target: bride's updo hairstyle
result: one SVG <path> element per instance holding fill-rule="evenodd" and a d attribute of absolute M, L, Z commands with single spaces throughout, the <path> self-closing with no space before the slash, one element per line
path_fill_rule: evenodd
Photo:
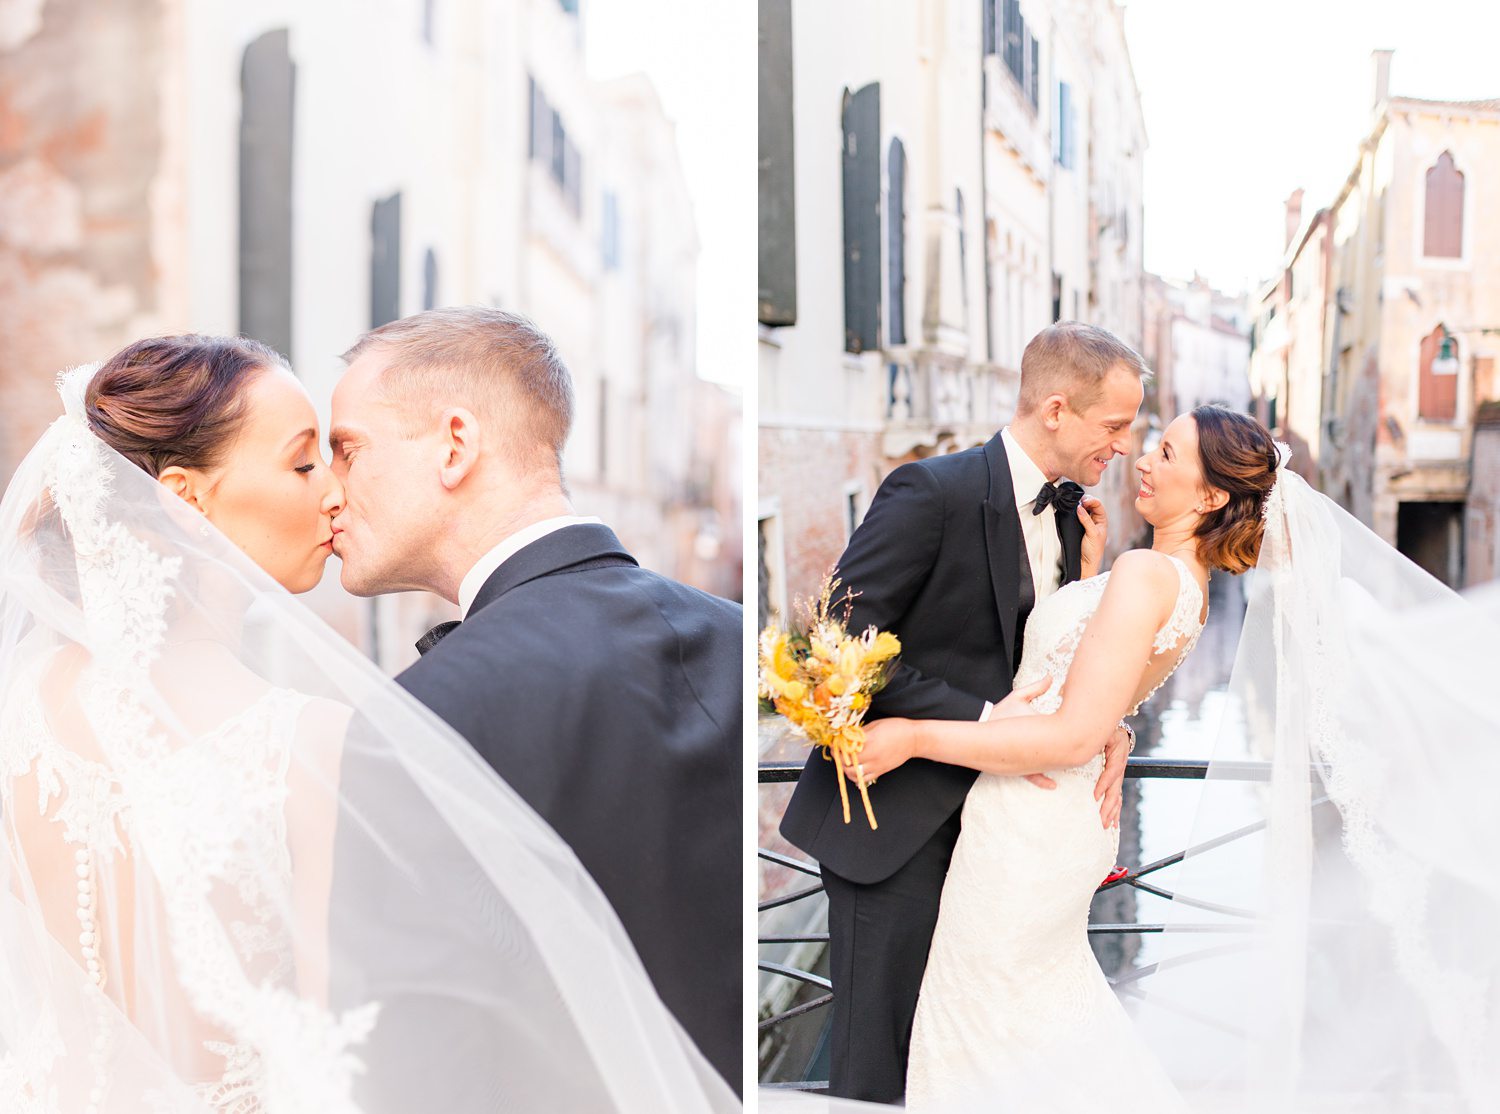
<path fill-rule="evenodd" d="M 1256 564 L 1264 531 L 1263 504 L 1275 481 L 1278 453 L 1270 433 L 1259 422 L 1245 414 L 1215 405 L 1204 405 L 1190 412 L 1196 423 L 1200 465 L 1205 485 L 1224 491 L 1229 499 L 1223 506 L 1204 515 L 1195 532 L 1199 554 L 1207 565 L 1235 574 L 1241 574 Z"/>
<path fill-rule="evenodd" d="M 262 370 L 288 366 L 270 347 L 251 339 L 190 334 L 142 339 L 118 352 L 99 368 L 87 386 L 84 402 L 88 425 L 103 441 L 154 478 L 171 466 L 206 471 L 221 463 L 240 430 L 247 413 L 246 391 Z"/>

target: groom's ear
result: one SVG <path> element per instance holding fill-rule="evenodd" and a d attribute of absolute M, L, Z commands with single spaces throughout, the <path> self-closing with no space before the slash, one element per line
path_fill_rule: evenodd
<path fill-rule="evenodd" d="M 203 486 L 201 477 L 179 466 L 168 466 L 158 476 L 158 481 L 174 494 L 201 512 L 208 513 L 203 499 L 207 491 Z"/>
<path fill-rule="evenodd" d="M 1066 405 L 1066 397 L 1058 392 L 1047 396 L 1042 402 L 1038 409 L 1039 416 L 1047 429 L 1054 431 L 1059 428 L 1061 420 L 1061 413 Z"/>
<path fill-rule="evenodd" d="M 455 407 L 444 411 L 439 420 L 440 443 L 443 453 L 443 460 L 440 469 L 440 480 L 447 490 L 455 490 L 477 465 L 482 445 L 482 433 L 477 419 L 473 413 L 465 408 Z"/>

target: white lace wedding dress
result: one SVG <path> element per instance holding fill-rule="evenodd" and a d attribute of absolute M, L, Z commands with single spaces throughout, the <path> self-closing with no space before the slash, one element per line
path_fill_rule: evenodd
<path fill-rule="evenodd" d="M 907 1106 L 925 1110 L 1024 1110 L 1040 1099 L 1050 1111 L 1142 1109 L 1158 1114 L 1182 1107 L 1175 1092 L 1139 1039 L 1089 948 L 1086 928 L 1091 897 L 1116 862 L 1119 829 L 1103 829 L 1093 791 L 1104 761 L 1102 754 L 1083 766 L 1051 773 L 1057 789 L 1044 791 L 1020 777 L 980 774 L 967 797 L 916 1011 L 908 1068 Z M 1055 712 L 1083 630 L 1100 604 L 1109 573 L 1065 586 L 1036 606 L 1027 622 L 1023 659 L 1014 680 L 1017 689 L 1050 675 L 1053 685 L 1032 705 L 1038 713 Z M 1153 662 L 1174 656 L 1158 687 L 1186 656 L 1201 634 L 1202 591 L 1186 565 L 1174 557 L 1181 578 L 1175 608 L 1154 639 Z"/>

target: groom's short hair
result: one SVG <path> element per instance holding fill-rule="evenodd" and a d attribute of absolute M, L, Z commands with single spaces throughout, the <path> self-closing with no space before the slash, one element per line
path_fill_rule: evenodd
<path fill-rule="evenodd" d="M 1042 330 L 1028 344 L 1022 356 L 1017 415 L 1024 415 L 1037 409 L 1047 397 L 1057 393 L 1066 396 L 1071 410 L 1081 412 L 1096 403 L 1102 394 L 1104 381 L 1112 369 L 1120 367 L 1136 375 L 1144 382 L 1149 381 L 1151 373 L 1138 353 L 1107 330 L 1076 321 L 1058 322 Z"/>
<path fill-rule="evenodd" d="M 551 339 L 524 315 L 481 306 L 459 306 L 428 310 L 385 324 L 363 335 L 342 357 L 349 364 L 373 348 L 387 358 L 378 380 L 379 390 L 402 410 L 411 437 L 426 429 L 426 422 L 449 406 L 460 405 L 473 409 L 478 416 L 505 423 L 511 432 L 504 442 L 521 463 L 548 451 L 561 473 L 562 452 L 572 425 L 574 398 L 571 375 Z"/>

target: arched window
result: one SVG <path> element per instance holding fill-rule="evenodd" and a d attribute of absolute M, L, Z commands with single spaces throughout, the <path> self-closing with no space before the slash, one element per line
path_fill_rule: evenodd
<path fill-rule="evenodd" d="M 892 346 L 906 344 L 904 310 L 905 284 L 905 185 L 906 159 L 900 138 L 892 140 L 889 148 L 887 172 L 888 191 L 887 208 L 888 274 L 888 344 Z"/>
<path fill-rule="evenodd" d="M 1463 217 L 1465 182 L 1464 176 L 1456 167 L 1451 153 L 1446 150 L 1426 172 L 1424 256 L 1436 258 L 1460 258 L 1462 254 Z"/>
<path fill-rule="evenodd" d="M 1445 336 L 1444 327 L 1440 324 L 1422 340 L 1419 351 L 1419 418 L 1431 421 L 1452 421 L 1456 416 L 1458 375 L 1451 373 L 1444 374 L 1434 371 L 1434 364 L 1441 352 Z M 1460 355 L 1457 339 L 1450 337 L 1451 355 L 1456 361 Z"/>

